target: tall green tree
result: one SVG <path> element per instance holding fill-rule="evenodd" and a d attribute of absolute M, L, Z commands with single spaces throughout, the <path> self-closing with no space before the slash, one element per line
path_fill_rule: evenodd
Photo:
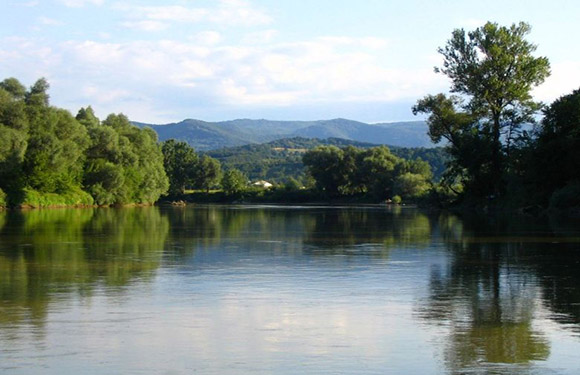
<path fill-rule="evenodd" d="M 398 167 L 403 163 L 403 160 L 390 153 L 389 147 L 383 146 L 368 149 L 361 152 L 358 175 L 362 176 L 358 179 L 366 186 L 369 193 L 378 199 L 384 199 L 392 197 L 393 181 L 396 176 Z"/>
<path fill-rule="evenodd" d="M 165 171 L 169 179 L 169 194 L 184 194 L 187 185 L 193 185 L 196 177 L 198 157 L 193 148 L 185 142 L 171 139 L 162 143 L 162 151 L 164 158 L 164 165 Z"/>
<path fill-rule="evenodd" d="M 340 191 L 348 184 L 348 174 L 346 170 L 348 167 L 344 162 L 344 151 L 336 146 L 319 146 L 303 154 L 303 162 L 311 176 L 315 179 L 317 188 L 329 195 L 339 195 Z"/>
<path fill-rule="evenodd" d="M 247 177 L 240 171 L 236 169 L 230 169 L 225 172 L 221 181 L 222 188 L 226 196 L 237 196 L 244 192 L 247 189 L 248 181 Z"/>
<path fill-rule="evenodd" d="M 212 187 L 218 185 L 222 177 L 221 166 L 218 160 L 204 154 L 199 160 L 197 164 L 195 186 L 208 192 Z"/>
<path fill-rule="evenodd" d="M 24 101 L 26 93 L 26 89 L 19 81 L 14 78 L 8 78 L 0 83 L 0 188 L 7 192 L 13 192 L 22 188 L 24 175 L 22 170 L 24 158 L 28 145 L 28 137 L 29 122 Z"/>
<path fill-rule="evenodd" d="M 524 22 L 507 27 L 489 22 L 469 33 L 462 29 L 455 30 L 445 46 L 437 51 L 444 57 L 443 66 L 434 69 L 451 79 L 451 92 L 460 95 L 448 97 L 442 94 L 425 97 L 414 106 L 413 113 L 428 113 L 429 134 L 435 143 L 444 138 L 451 142 L 452 155 L 456 160 L 454 171 L 463 175 L 471 187 L 479 187 L 478 195 L 502 195 L 505 189 L 505 179 L 509 164 L 510 153 L 523 123 L 534 123 L 534 116 L 542 106 L 531 98 L 531 90 L 543 82 L 550 73 L 548 58 L 532 56 L 537 47 L 525 39 L 532 29 Z"/>
<path fill-rule="evenodd" d="M 101 124 L 89 108 L 79 111 L 78 117 L 79 121 L 87 126 L 90 138 L 90 145 L 87 150 L 87 157 L 84 176 L 84 185 L 94 198 L 97 203 L 102 205 L 136 203 L 153 203 L 168 190 L 169 183 L 163 167 L 164 158 L 155 132 L 149 128 L 141 129 L 131 124 L 127 117 L 121 114 L 111 114 Z"/>

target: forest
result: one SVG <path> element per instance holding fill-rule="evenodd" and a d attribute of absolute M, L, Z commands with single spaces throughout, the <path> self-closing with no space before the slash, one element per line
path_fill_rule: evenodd
<path fill-rule="evenodd" d="M 566 94 L 548 105 L 533 100 L 531 92 L 551 74 L 548 58 L 532 55 L 537 47 L 525 39 L 531 29 L 528 24 L 520 23 L 506 27 L 490 22 L 470 32 L 459 28 L 438 52 L 443 56 L 443 65 L 434 69 L 451 81 L 450 94 L 428 95 L 418 100 L 411 112 L 427 116 L 431 141 L 443 146 L 431 149 L 404 149 L 338 140 L 317 140 L 296 138 L 198 154 L 187 142 L 171 139 L 160 143 L 154 130 L 135 126 L 123 114 L 112 114 L 102 121 L 96 117 L 91 107 L 81 108 L 75 116 L 66 110 L 49 105 L 48 81 L 42 77 L 28 89 L 14 77 L 0 82 L 0 206 L 16 207 L 151 204 L 161 199 L 189 199 L 194 191 L 198 199 L 212 201 L 211 194 L 217 192 L 223 201 L 246 200 L 298 201 L 408 202 L 440 207 L 562 209 L 580 206 L 580 89 Z M 249 179 L 268 178 L 275 182 L 272 189 L 250 188 Z"/>

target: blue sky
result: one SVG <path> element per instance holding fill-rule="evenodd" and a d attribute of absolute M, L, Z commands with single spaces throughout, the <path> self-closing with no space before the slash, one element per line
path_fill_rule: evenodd
<path fill-rule="evenodd" d="M 489 1 L 287 0 L 168 0 L 164 1 L 106 0 L 2 0 L 0 10 L 4 16 L 0 29 L 0 78 L 15 77 L 28 86 L 41 76 L 49 79 L 52 104 L 75 112 L 81 107 L 91 105 L 100 117 L 121 112 L 136 121 L 162 123 L 191 118 L 213 121 L 240 118 L 264 118 L 280 120 L 310 120 L 342 117 L 367 122 L 414 120 L 410 107 L 423 95 L 447 91 L 449 83 L 445 77 L 434 73 L 432 68 L 442 63 L 436 48 L 443 46 L 455 28 L 474 29 L 489 20 L 504 25 L 522 21 L 530 23 L 533 29 L 528 39 L 539 46 L 536 55 L 549 57 L 553 75 L 533 92 L 536 99 L 549 102 L 580 87 L 580 58 L 578 18 L 580 14 L 580 1 Z"/>

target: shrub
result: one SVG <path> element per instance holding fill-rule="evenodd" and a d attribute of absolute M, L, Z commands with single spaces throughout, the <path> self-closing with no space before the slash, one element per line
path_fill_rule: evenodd
<path fill-rule="evenodd" d="M 77 206 L 90 205 L 94 204 L 92 196 L 88 193 L 79 189 L 74 189 L 61 194 L 40 192 L 32 189 L 26 188 L 24 191 L 24 195 L 21 204 L 23 206 L 28 206 L 40 208 L 43 207 L 66 206 Z"/>

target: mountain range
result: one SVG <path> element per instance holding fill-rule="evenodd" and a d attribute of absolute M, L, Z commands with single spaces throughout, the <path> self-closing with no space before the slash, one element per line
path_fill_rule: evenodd
<path fill-rule="evenodd" d="M 221 122 L 209 122 L 192 119 L 187 119 L 180 122 L 159 125 L 134 122 L 138 127 L 149 126 L 157 132 L 161 141 L 172 139 L 185 141 L 197 150 L 205 151 L 250 144 L 259 144 L 285 138 L 299 137 L 324 139 L 331 138 L 338 138 L 360 142 L 365 142 L 403 147 L 435 147 L 427 135 L 428 125 L 423 121 L 400 122 L 371 124 L 345 119 L 322 120 L 316 121 L 282 121 L 241 119 Z"/>

